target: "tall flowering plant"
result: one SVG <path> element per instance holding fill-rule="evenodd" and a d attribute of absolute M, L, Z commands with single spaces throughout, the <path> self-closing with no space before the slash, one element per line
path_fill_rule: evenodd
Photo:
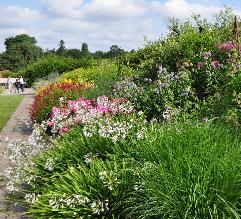
<path fill-rule="evenodd" d="M 196 93 L 199 100 L 201 100 L 202 107 L 201 107 L 206 116 L 228 118 L 231 116 L 232 123 L 240 123 L 241 119 L 241 112 L 240 105 L 237 100 L 241 93 L 241 79 L 240 75 L 241 69 L 241 62 L 239 53 L 241 52 L 241 45 L 236 45 L 231 41 L 227 41 L 229 42 L 222 43 L 218 45 L 215 51 L 210 51 L 202 53 L 201 52 L 198 62 L 193 66 L 197 65 L 192 70 L 193 87 Z"/>
<path fill-rule="evenodd" d="M 31 106 L 29 110 L 30 114 L 30 117 L 33 123 L 34 122 L 40 123 L 44 120 L 48 119 L 50 115 L 51 111 L 54 106 L 58 106 L 62 103 L 58 100 L 60 100 L 64 98 L 69 99 L 76 99 L 81 96 L 82 92 L 89 87 L 87 85 L 76 82 L 55 82 L 39 90 L 36 95 L 32 105 Z"/>

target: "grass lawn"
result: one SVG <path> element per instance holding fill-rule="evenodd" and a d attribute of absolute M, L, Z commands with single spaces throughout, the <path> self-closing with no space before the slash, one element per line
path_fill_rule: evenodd
<path fill-rule="evenodd" d="M 0 96 L 0 131 L 4 126 L 15 110 L 16 108 L 23 98 L 23 96 L 19 96 L 15 95 L 17 96 Z"/>

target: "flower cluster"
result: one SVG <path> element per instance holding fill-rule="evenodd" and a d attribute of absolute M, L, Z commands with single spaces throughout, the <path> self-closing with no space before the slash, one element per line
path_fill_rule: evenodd
<path fill-rule="evenodd" d="M 60 197 L 55 195 L 49 199 L 49 206 L 53 209 L 57 209 L 62 208 L 68 206 L 66 207 L 71 207 L 71 208 L 82 205 L 86 205 L 85 204 L 90 202 L 89 198 L 86 196 L 85 196 L 74 194 L 72 196 L 68 196 L 65 194 L 64 194 Z"/>
<path fill-rule="evenodd" d="M 113 190 L 114 188 L 115 187 L 120 183 L 117 178 L 116 174 L 112 171 L 108 172 L 107 171 L 103 171 L 99 173 L 99 177 L 100 179 L 103 183 L 109 190 Z"/>
<path fill-rule="evenodd" d="M 217 60 L 213 60 L 214 57 L 213 56 L 211 52 L 209 51 L 207 52 L 203 52 L 205 53 L 201 54 L 202 58 L 202 61 L 200 61 L 197 63 L 197 67 L 199 70 L 205 67 L 206 66 L 210 65 L 212 69 L 216 69 L 220 67 L 221 67 L 221 65 L 219 61 Z"/>
<path fill-rule="evenodd" d="M 38 201 L 38 199 L 42 196 L 39 194 L 31 193 L 27 193 L 25 196 L 25 201 L 30 204 L 33 204 Z"/>
<path fill-rule="evenodd" d="M 121 139 L 125 139 L 130 131 L 137 126 L 136 121 L 130 119 L 130 121 L 125 121 L 127 120 L 121 121 L 114 121 L 110 118 L 108 117 L 104 117 L 106 118 L 100 118 L 93 123 L 86 123 L 84 127 L 83 128 L 83 132 L 86 137 L 90 137 L 97 133 L 100 137 L 109 138 L 114 142 L 120 141 Z"/>
<path fill-rule="evenodd" d="M 154 79 L 148 78 L 128 78 L 115 84 L 114 89 L 114 95 L 117 97 L 125 97 L 130 99 L 134 106 L 137 111 L 143 111 L 145 116 L 147 120 L 151 120 L 154 118 L 158 119 L 158 121 L 170 121 L 174 119 L 172 111 L 169 107 L 173 108 L 184 107 L 184 102 L 187 102 L 193 97 L 194 93 L 191 86 L 190 73 L 188 70 L 184 70 L 176 72 L 170 72 L 165 68 L 160 65 L 157 70 L 157 72 Z M 172 107 L 174 102 L 176 106 Z M 141 134 L 137 136 L 141 138 Z M 212 54 L 209 54 L 205 56 L 208 56 Z"/>
<path fill-rule="evenodd" d="M 24 142 L 19 140 L 15 140 L 9 141 L 4 153 L 5 157 L 9 160 L 12 165 L 3 172 L 7 182 L 6 188 L 8 192 L 13 192 L 19 190 L 19 186 L 23 183 L 28 183 L 26 184 L 32 185 L 32 183 L 35 179 L 34 175 L 29 174 L 26 170 L 34 166 L 35 165 L 32 158 L 37 156 L 44 151 L 50 148 L 52 143 L 52 139 L 47 136 L 39 125 L 35 124 L 34 128 L 32 133 L 28 139 L 28 141 Z M 51 168 L 50 164 L 48 164 L 48 168 Z"/>
<path fill-rule="evenodd" d="M 219 51 L 226 52 L 230 52 L 233 48 L 234 50 L 235 46 L 233 42 L 232 41 L 228 41 L 226 42 L 221 44 L 217 47 L 221 50 Z"/>
<path fill-rule="evenodd" d="M 58 106 L 61 104 L 59 101 L 60 98 L 63 97 L 67 99 L 77 99 L 88 86 L 75 82 L 55 82 L 39 90 L 34 99 L 33 103 L 30 108 L 30 117 L 33 122 L 37 122 L 40 123 L 44 120 L 48 119 L 50 113 L 53 107 L 54 106 Z"/>
<path fill-rule="evenodd" d="M 53 134 L 56 135 L 61 135 L 69 130 L 73 125 L 80 124 L 84 126 L 89 126 L 83 129 L 85 133 L 90 128 L 92 124 L 103 118 L 109 118 L 114 115 L 124 115 L 129 114 L 133 112 L 133 106 L 128 100 L 119 98 L 110 99 L 106 96 L 102 96 L 96 99 L 98 100 L 95 102 L 92 100 L 84 98 L 80 98 L 75 101 L 71 100 L 67 101 L 67 106 L 61 107 L 53 107 L 50 118 L 46 122 L 42 124 L 46 124 L 45 128 L 50 127 Z"/>
<path fill-rule="evenodd" d="M 75 194 L 74 194 L 71 196 L 69 196 L 65 194 L 61 195 L 63 196 L 55 195 L 49 199 L 49 205 L 53 210 L 57 210 L 63 208 L 75 208 L 75 209 L 81 206 L 85 208 L 85 210 L 89 209 L 91 214 L 94 214 L 99 215 L 109 210 L 109 203 L 108 199 L 104 200 L 105 201 L 97 200 L 91 200 L 86 196 Z M 75 217 L 80 214 L 82 215 L 81 212 L 75 212 L 74 210 L 74 215 Z M 80 218 L 82 218 L 81 215 Z"/>

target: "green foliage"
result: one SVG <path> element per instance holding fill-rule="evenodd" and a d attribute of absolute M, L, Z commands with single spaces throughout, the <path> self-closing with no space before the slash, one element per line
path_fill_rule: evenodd
<path fill-rule="evenodd" d="M 12 71 L 6 70 L 2 70 L 4 71 L 0 71 L 0 77 L 2 78 L 6 78 L 11 77 L 14 73 Z"/>
<path fill-rule="evenodd" d="M 50 73 L 57 72 L 60 74 L 64 72 L 73 70 L 74 69 L 82 67 L 85 68 L 93 65 L 94 61 L 91 59 L 76 59 L 65 57 L 61 57 L 54 55 L 50 55 L 41 58 L 36 61 L 36 62 L 32 63 L 25 68 L 21 69 L 18 73 L 19 75 L 23 75 L 26 79 L 27 83 L 31 86 L 35 80 L 35 79 L 44 77 L 50 74 Z"/>
<path fill-rule="evenodd" d="M 87 43 L 82 43 L 81 52 L 82 56 L 89 56 L 89 52 L 88 45 Z"/>
<path fill-rule="evenodd" d="M 130 194 L 126 201 L 129 205 L 129 217 L 148 218 L 215 218 L 236 218 L 240 217 L 240 199 L 238 178 L 241 166 L 237 164 L 240 154 L 240 129 L 234 130 L 224 126 L 208 124 L 196 125 L 190 125 L 172 126 L 163 126 L 160 131 L 154 129 L 145 135 L 145 140 L 135 143 L 128 142 L 126 147 L 120 146 L 122 148 L 133 151 L 131 155 L 138 159 L 148 163 L 147 169 L 140 174 L 140 189 Z M 136 146 L 130 148 L 131 144 Z"/>
<path fill-rule="evenodd" d="M 147 77 L 152 78 L 156 71 L 159 65 L 162 65 L 170 71 L 177 71 L 180 65 L 186 61 L 195 61 L 200 54 L 206 51 L 213 51 L 219 43 L 227 41 L 232 39 L 232 31 L 233 19 L 234 17 L 230 9 L 226 8 L 217 15 L 214 24 L 208 23 L 206 19 L 202 19 L 197 15 L 193 16 L 193 22 L 188 21 L 181 23 L 176 19 L 170 20 L 169 31 L 170 31 L 168 36 L 155 42 L 147 42 L 146 46 L 142 49 L 129 53 L 123 59 L 123 63 L 137 69 L 143 69 L 149 72 L 148 73 Z"/>
<path fill-rule="evenodd" d="M 26 34 L 22 34 L 14 37 L 7 38 L 5 41 L 6 51 L 2 54 L 0 59 L 1 63 L 0 67 L 8 69 L 15 70 L 25 66 L 30 63 L 34 61 L 41 55 L 42 51 L 42 49 L 36 45 L 37 42 L 35 38 L 30 36 Z"/>
<path fill-rule="evenodd" d="M 52 83 L 57 82 L 59 80 L 60 76 L 57 72 L 52 72 L 54 73 L 51 73 L 48 75 L 44 77 L 36 79 L 34 83 L 32 84 L 32 88 L 36 91 L 40 90 L 45 87 L 51 84 Z"/>
<path fill-rule="evenodd" d="M 87 69 L 82 68 L 76 69 L 72 71 L 66 73 L 61 76 L 62 80 L 65 80 L 78 81 L 82 83 L 88 82 L 93 84 L 92 88 L 88 89 L 84 94 L 86 97 L 93 98 L 103 95 L 107 95 L 111 93 L 112 91 L 113 86 L 119 78 L 121 74 L 125 75 L 124 74 L 128 75 L 132 73 L 130 69 L 131 68 L 125 67 L 122 69 L 119 68 L 118 64 L 112 61 L 105 60 L 105 61 L 100 62 L 98 65 L 91 68 L 85 68 Z"/>
<path fill-rule="evenodd" d="M 4 92 L 5 91 L 5 87 L 4 86 L 0 86 L 0 94 Z"/>
<path fill-rule="evenodd" d="M 80 50 L 78 49 L 67 49 L 64 54 L 65 56 L 73 58 L 81 58 L 82 56 L 82 54 Z"/>
<path fill-rule="evenodd" d="M 118 47 L 118 45 L 113 45 L 109 48 L 111 49 L 106 53 L 106 57 L 109 58 L 113 58 L 118 57 L 126 53 L 125 52 L 122 48 Z"/>
<path fill-rule="evenodd" d="M 129 95 L 126 90 L 124 97 L 128 97 L 135 103 L 136 109 L 144 111 L 148 118 L 161 118 L 166 106 L 173 108 L 174 114 L 191 117 L 206 118 L 219 118 L 224 119 L 235 124 L 241 124 L 239 99 L 241 83 L 240 78 L 240 67 L 241 63 L 237 46 L 240 52 L 241 47 L 234 44 L 232 40 L 233 36 L 232 30 L 233 28 L 234 16 L 228 7 L 216 15 L 216 19 L 213 23 L 209 23 L 206 19 L 201 19 L 199 15 L 193 15 L 193 22 L 189 21 L 181 23 L 176 19 L 170 20 L 169 33 L 167 37 L 156 42 L 148 42 L 144 48 L 129 53 L 121 60 L 124 65 L 138 70 L 137 78 L 131 78 L 141 92 L 134 94 L 129 89 Z M 166 68 L 172 80 L 167 81 L 158 74 L 159 70 L 162 66 Z M 158 87 L 159 82 L 163 83 L 167 83 L 166 90 Z M 144 81 L 152 81 L 149 84 Z"/>
<path fill-rule="evenodd" d="M 235 129 L 219 124 L 203 123 L 201 124 L 182 124 L 152 125 L 144 127 L 145 133 L 142 139 L 135 138 L 135 132 L 125 140 L 114 143 L 107 139 L 96 136 L 87 138 L 82 135 L 79 128 L 74 129 L 63 137 L 54 147 L 37 159 L 35 167 L 31 170 L 35 177 L 34 185 L 29 193 L 41 194 L 39 198 L 31 207 L 29 211 L 36 217 L 41 218 L 51 217 L 66 218 L 74 214 L 85 217 L 89 214 L 98 218 L 103 216 L 107 219 L 111 215 L 124 218 L 204 218 L 214 217 L 218 218 L 227 217 L 234 218 L 234 214 L 240 218 L 240 185 L 239 181 L 241 169 L 239 158 L 241 153 L 240 146 L 241 138 L 240 129 Z M 103 210 L 96 214 L 96 205 L 90 205 L 99 201 L 103 203 Z M 76 194 L 82 199 L 86 196 L 88 201 L 83 202 L 72 200 Z M 47 164 L 51 159 L 53 163 L 50 170 Z M 66 202 L 67 198 L 74 201 Z"/>
<path fill-rule="evenodd" d="M 59 48 L 57 50 L 57 54 L 62 55 L 65 53 L 66 49 L 64 44 L 66 43 L 62 40 L 60 40 L 59 44 Z"/>

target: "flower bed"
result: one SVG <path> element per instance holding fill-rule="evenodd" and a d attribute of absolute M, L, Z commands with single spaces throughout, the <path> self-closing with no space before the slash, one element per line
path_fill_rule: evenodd
<path fill-rule="evenodd" d="M 54 106 L 58 106 L 62 103 L 61 102 L 60 100 L 64 98 L 71 99 L 76 99 L 81 96 L 84 90 L 88 88 L 88 86 L 81 84 L 77 82 L 55 82 L 39 90 L 36 95 L 33 103 L 31 107 L 30 108 L 30 117 L 33 122 L 41 123 L 43 121 L 49 118 L 51 111 Z"/>

